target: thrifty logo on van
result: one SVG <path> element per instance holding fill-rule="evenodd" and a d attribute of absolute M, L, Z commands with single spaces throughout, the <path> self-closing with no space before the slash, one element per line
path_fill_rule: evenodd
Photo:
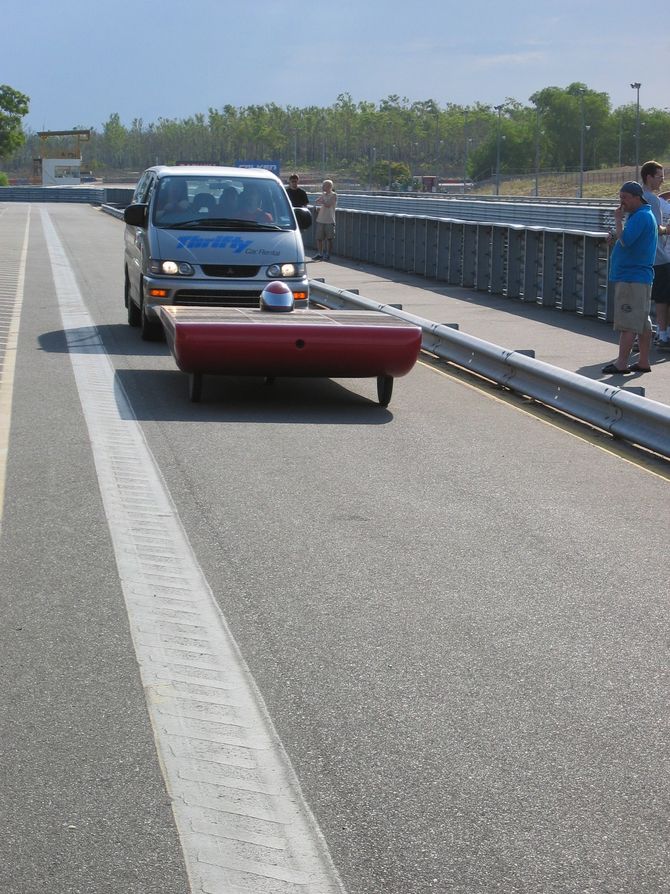
<path fill-rule="evenodd" d="M 207 248 L 230 248 L 235 253 L 241 253 L 253 244 L 253 240 L 244 240 L 237 236 L 218 236 L 209 238 L 193 235 L 178 238 L 178 245 L 186 249 Z"/>

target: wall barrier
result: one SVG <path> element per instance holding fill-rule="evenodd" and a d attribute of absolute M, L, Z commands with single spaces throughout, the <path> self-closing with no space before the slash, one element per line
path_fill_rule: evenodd
<path fill-rule="evenodd" d="M 338 209 L 335 252 L 339 256 L 420 275 L 427 278 L 603 320 L 611 320 L 611 305 L 607 275 L 609 252 L 604 233 L 531 227 L 495 222 L 477 222 L 455 219 L 411 216 Z M 313 226 L 302 235 L 306 246 L 314 247 Z"/>
<path fill-rule="evenodd" d="M 99 205 L 108 204 L 126 205 L 130 203 L 134 192 L 133 188 L 95 187 L 60 187 L 16 186 L 14 187 L 0 187 L 0 202 L 47 202 L 80 203 Z"/>
<path fill-rule="evenodd" d="M 423 331 L 422 346 L 427 352 L 500 384 L 514 392 L 533 399 L 551 408 L 586 422 L 618 438 L 653 451 L 665 457 L 670 457 L 670 407 L 630 392 L 551 365 L 516 351 L 512 351 L 445 326 L 321 282 L 312 280 L 310 284 L 310 296 L 315 302 L 334 309 L 349 308 L 379 311 L 418 325 Z"/>
<path fill-rule="evenodd" d="M 465 220 L 475 222 L 515 224 L 545 228 L 598 232 L 608 230 L 614 224 L 613 213 L 616 202 L 583 203 L 576 199 L 560 202 L 550 200 L 498 197 L 493 201 L 488 197 L 453 196 L 455 197 L 428 195 L 420 196 L 388 194 L 383 195 L 357 194 L 338 195 L 338 211 L 342 209 L 404 215 Z"/>

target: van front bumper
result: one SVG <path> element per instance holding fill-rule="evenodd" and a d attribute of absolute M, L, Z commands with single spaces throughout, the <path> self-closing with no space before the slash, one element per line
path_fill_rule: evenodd
<path fill-rule="evenodd" d="M 224 280 L 211 281 L 184 277 L 174 278 L 145 276 L 143 301 L 148 316 L 158 316 L 157 307 L 163 305 L 237 307 L 259 307 L 261 293 L 271 280 L 236 281 Z M 307 308 L 309 301 L 309 284 L 306 276 L 299 279 L 280 279 L 293 291 L 296 309 Z"/>

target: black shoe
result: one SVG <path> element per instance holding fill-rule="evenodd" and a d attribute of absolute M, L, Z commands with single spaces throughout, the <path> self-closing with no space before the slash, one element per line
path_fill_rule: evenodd
<path fill-rule="evenodd" d="M 628 367 L 622 370 L 618 368 L 614 362 L 608 364 L 602 368 L 602 374 L 618 375 L 622 375 L 628 372 Z"/>

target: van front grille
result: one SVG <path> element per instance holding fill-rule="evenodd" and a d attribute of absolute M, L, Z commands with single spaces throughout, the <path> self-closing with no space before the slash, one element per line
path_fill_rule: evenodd
<path fill-rule="evenodd" d="M 174 303 L 178 305 L 248 307 L 254 307 L 258 306 L 261 293 L 260 289 L 241 292 L 234 290 L 200 290 L 194 289 L 192 290 L 178 290 L 174 296 Z"/>
<path fill-rule="evenodd" d="M 202 271 L 206 276 L 220 278 L 252 278 L 258 275 L 260 267 L 256 266 L 240 265 L 202 265 Z"/>

